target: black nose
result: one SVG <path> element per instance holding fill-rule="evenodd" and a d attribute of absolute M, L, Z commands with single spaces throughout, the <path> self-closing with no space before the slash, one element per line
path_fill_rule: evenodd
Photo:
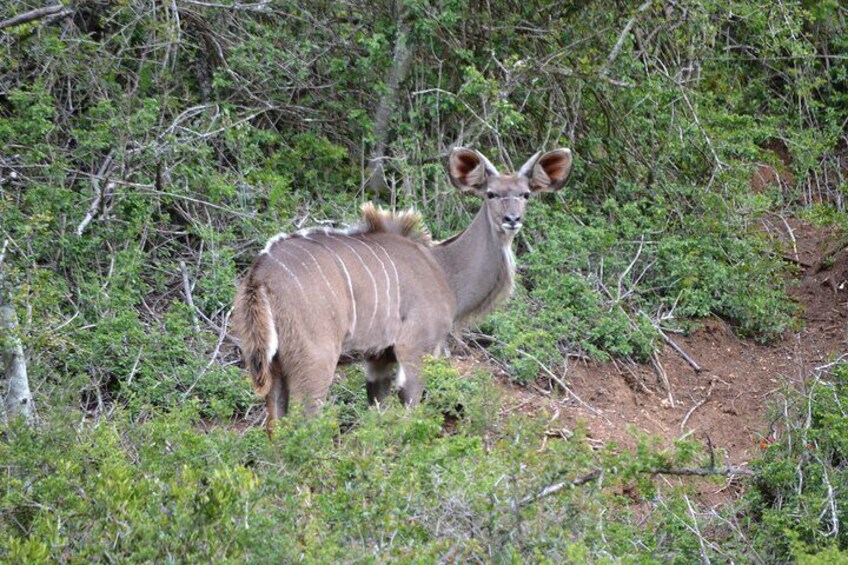
<path fill-rule="evenodd" d="M 505 215 L 504 218 L 504 222 L 510 224 L 510 225 L 514 225 L 519 223 L 521 219 L 521 216 L 517 215 Z"/>

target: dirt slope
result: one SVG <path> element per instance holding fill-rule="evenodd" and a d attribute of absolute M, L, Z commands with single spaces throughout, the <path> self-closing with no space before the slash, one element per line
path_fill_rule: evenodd
<path fill-rule="evenodd" d="M 770 434 L 769 401 L 784 385 L 798 386 L 810 370 L 848 349 L 848 250 L 832 255 L 828 267 L 817 273 L 815 267 L 834 245 L 836 238 L 833 230 L 815 227 L 799 220 L 775 220 L 767 229 L 784 240 L 786 259 L 798 265 L 798 271 L 790 283 L 790 294 L 801 307 L 802 328 L 788 331 L 776 342 L 765 346 L 735 336 L 728 324 L 720 320 L 706 320 L 701 328 L 687 336 L 669 336 L 705 370 L 698 373 L 673 349 L 666 347 L 658 356 L 658 365 L 666 374 L 671 394 L 670 400 L 655 366 L 625 365 L 621 363 L 572 362 L 563 378 L 580 401 L 569 395 L 544 391 L 540 386 L 518 387 L 501 380 L 506 410 L 514 409 L 549 415 L 551 431 L 574 428 L 581 420 L 585 422 L 591 440 L 602 442 L 614 441 L 625 448 L 635 444 L 626 429 L 629 425 L 658 436 L 669 444 L 686 432 L 705 442 L 708 437 L 717 453 L 724 454 L 726 463 L 740 465 L 750 460 Z"/>

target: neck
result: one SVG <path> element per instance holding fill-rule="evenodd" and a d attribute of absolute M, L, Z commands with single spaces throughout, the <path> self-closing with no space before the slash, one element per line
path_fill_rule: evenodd
<path fill-rule="evenodd" d="M 511 294 L 514 278 L 515 268 L 511 245 L 513 236 L 506 236 L 494 228 L 488 217 L 487 207 L 484 205 L 466 230 L 455 236 L 432 248 L 433 254 L 447 275 L 448 283 L 455 296 L 457 308 L 454 323 L 460 325 L 483 317 Z"/>

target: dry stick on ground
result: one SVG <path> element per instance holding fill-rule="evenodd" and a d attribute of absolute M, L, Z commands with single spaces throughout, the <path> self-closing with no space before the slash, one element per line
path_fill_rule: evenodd
<path fill-rule="evenodd" d="M 798 250 L 796 236 L 795 238 L 794 232 L 786 219 L 781 213 L 779 216 L 786 229 L 792 243 L 793 252 L 795 261 L 800 262 L 799 254 Z"/>
<path fill-rule="evenodd" d="M 703 372 L 705 369 L 703 368 L 693 359 L 677 344 L 663 332 L 659 324 L 644 312 L 640 310 L 639 313 L 649 321 L 665 342 L 668 345 L 678 353 L 697 373 Z"/>
<path fill-rule="evenodd" d="M 711 379 L 705 398 L 704 398 L 697 403 L 690 409 L 682 420 L 680 425 L 680 429 L 681 433 L 684 431 L 686 424 L 691 416 L 696 410 L 702 406 L 709 400 L 716 379 Z"/>
<path fill-rule="evenodd" d="M 666 390 L 669 403 L 671 408 L 675 408 L 675 402 L 671 390 L 671 388 L 666 371 L 660 362 L 656 353 L 652 353 L 651 358 L 651 362 L 657 374 Z"/>

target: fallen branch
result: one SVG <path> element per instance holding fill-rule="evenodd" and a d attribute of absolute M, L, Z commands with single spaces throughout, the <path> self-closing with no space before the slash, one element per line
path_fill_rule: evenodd
<path fill-rule="evenodd" d="M 732 466 L 723 466 L 719 467 L 689 468 L 660 467 L 642 471 L 645 474 L 655 475 L 659 474 L 681 476 L 735 476 L 740 475 L 753 476 L 754 472 L 748 468 Z M 574 479 L 553 484 L 545 487 L 537 493 L 527 496 L 518 501 L 517 505 L 520 507 L 556 493 L 568 487 L 575 487 L 595 481 L 603 476 L 603 469 L 596 469 L 588 473 Z M 514 501 L 511 506 L 515 505 Z"/>
<path fill-rule="evenodd" d="M 678 345 L 672 340 L 658 327 L 656 329 L 666 344 L 676 351 L 697 373 L 703 372 L 705 369 L 703 368 L 693 359 Z"/>
<path fill-rule="evenodd" d="M 567 487 L 573 487 L 582 485 L 591 482 L 600 478 L 603 473 L 603 469 L 596 469 L 580 477 L 571 480 L 558 483 L 545 487 L 537 493 L 526 497 L 517 502 L 519 507 L 523 506 L 542 498 L 549 496 L 558 492 Z"/>
<path fill-rule="evenodd" d="M 651 361 L 656 373 L 666 390 L 670 407 L 675 409 L 675 402 L 671 390 L 671 386 L 667 374 L 658 357 L 655 352 L 651 356 Z"/>
<path fill-rule="evenodd" d="M 681 476 L 729 476 L 740 475 L 753 476 L 755 472 L 750 469 L 744 467 L 728 466 L 723 466 L 719 467 L 689 468 L 654 468 L 645 472 L 649 474 L 659 474 Z"/>
<path fill-rule="evenodd" d="M 677 344 L 667 336 L 658 323 L 644 312 L 640 310 L 639 313 L 643 315 L 651 324 L 661 337 L 665 343 L 675 351 L 698 373 L 702 372 L 706 369 L 703 368 L 693 359 Z"/>
<path fill-rule="evenodd" d="M 0 30 L 24 24 L 66 11 L 69 13 L 72 11 L 66 9 L 65 5 L 59 4 L 36 9 L 25 12 L 4 21 L 0 22 Z"/>

